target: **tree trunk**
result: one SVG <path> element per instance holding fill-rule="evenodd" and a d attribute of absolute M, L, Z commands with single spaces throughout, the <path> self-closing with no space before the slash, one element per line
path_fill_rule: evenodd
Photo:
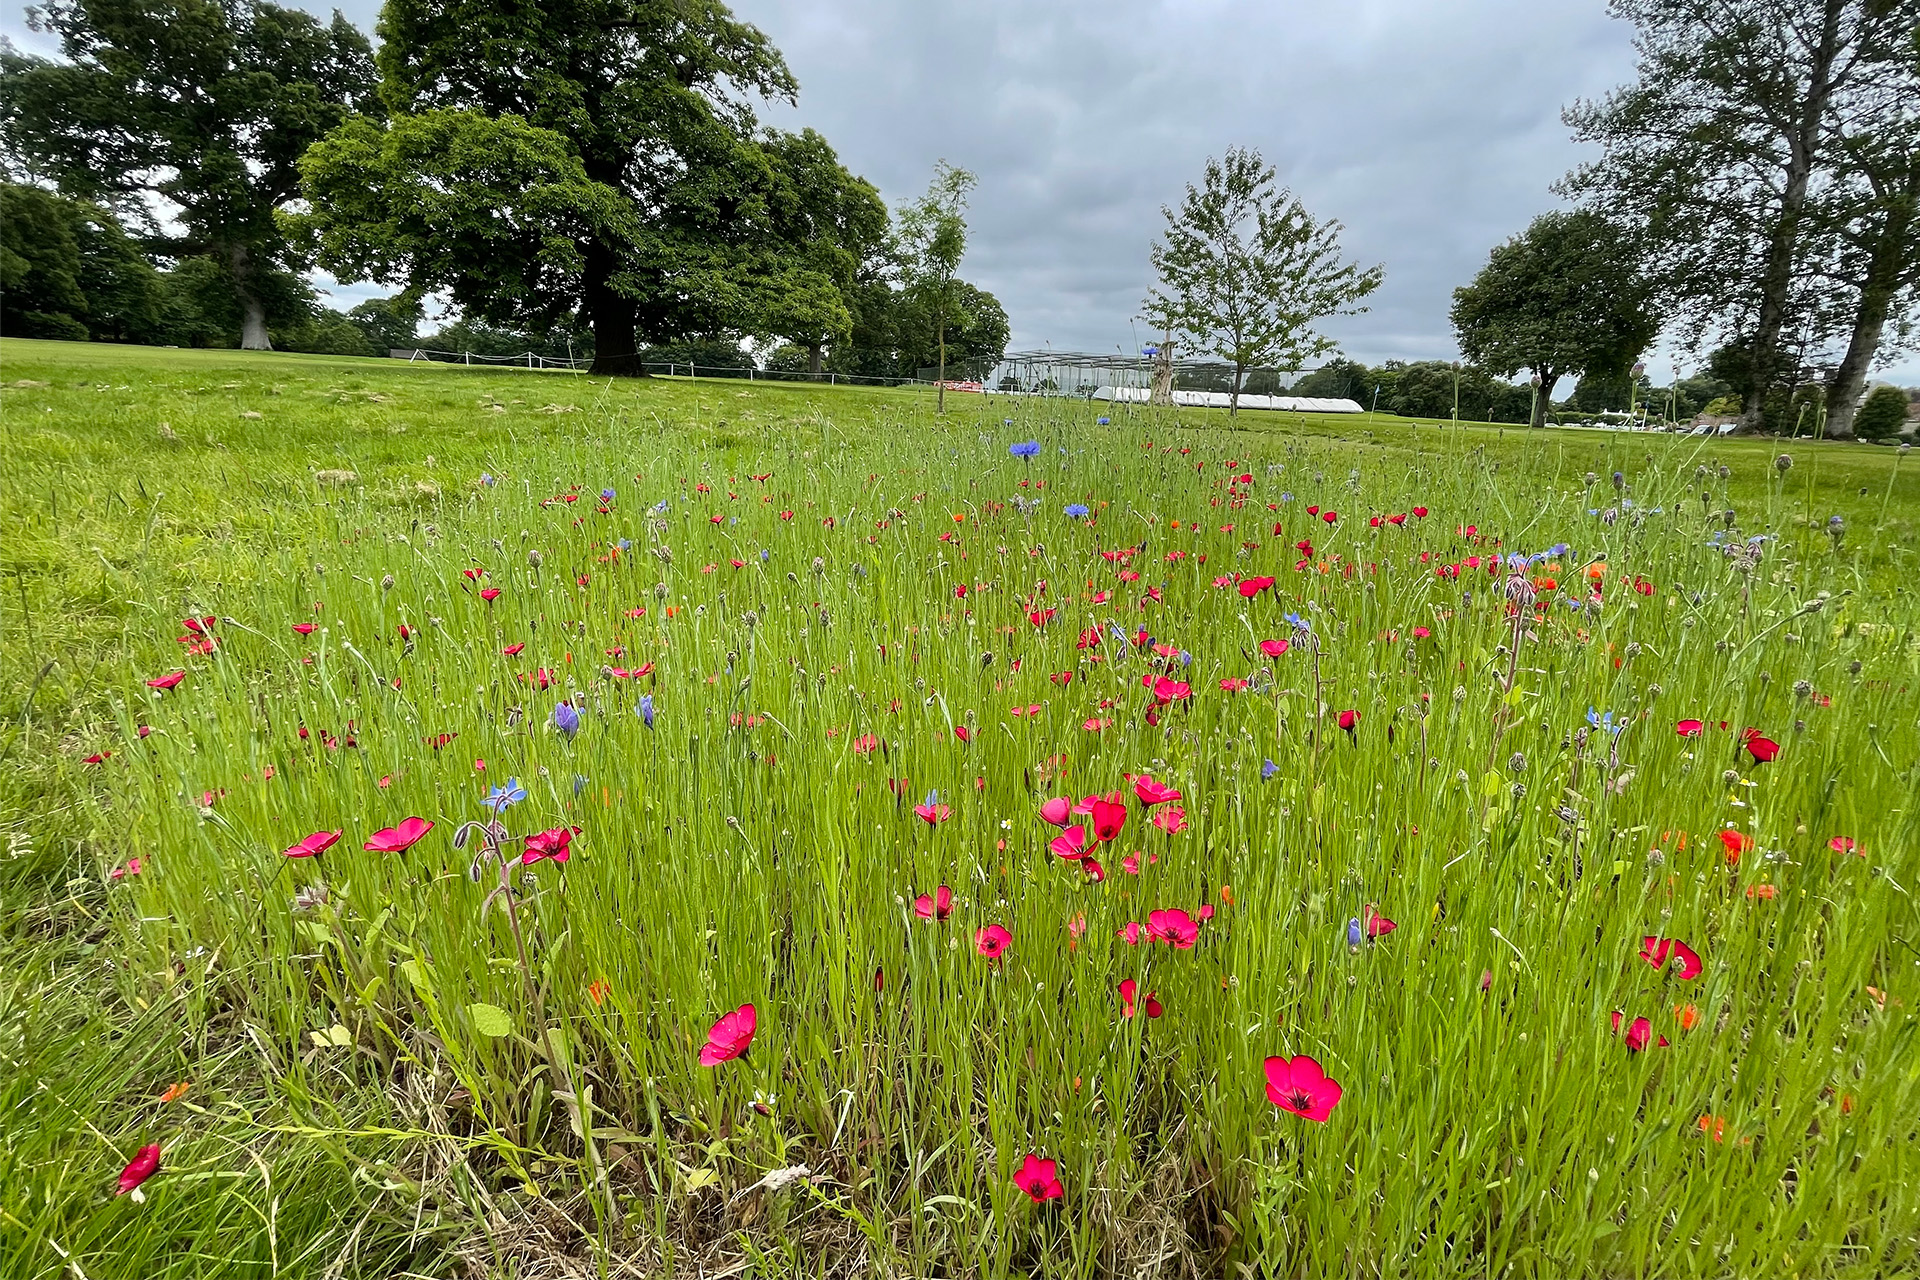
<path fill-rule="evenodd" d="M 937 376 L 937 412 L 944 415 L 945 366 L 944 319 L 942 317 L 937 326 L 938 359 Z"/>
<path fill-rule="evenodd" d="M 1546 415 L 1550 407 L 1552 390 L 1556 384 L 1560 375 L 1549 369 L 1539 369 L 1535 371 L 1540 381 L 1530 419 L 1530 427 L 1537 429 L 1544 428 Z"/>
<path fill-rule="evenodd" d="M 1229 413 L 1230 419 L 1237 417 L 1237 406 L 1242 384 L 1245 365 L 1236 361 L 1230 391 L 1230 398 Z"/>
<path fill-rule="evenodd" d="M 227 253 L 232 280 L 242 313 L 241 350 L 272 351 L 263 302 L 253 288 L 254 265 L 250 249 L 243 245 L 229 246 Z"/>
<path fill-rule="evenodd" d="M 586 246 L 582 288 L 583 309 L 593 329 L 595 340 L 595 357 L 588 373 L 597 376 L 640 377 L 648 376 L 638 356 L 635 310 L 632 301 L 619 295 L 609 284 L 616 265 L 613 253 L 598 244 Z"/>
<path fill-rule="evenodd" d="M 822 369 L 823 346 L 821 342 L 816 341 L 809 345 L 809 379 L 816 382 L 821 375 Z"/>
<path fill-rule="evenodd" d="M 1742 390 L 1741 431 L 1757 431 L 1762 424 L 1766 399 L 1779 377 L 1780 341 L 1792 279 L 1801 222 L 1831 89 L 1832 70 L 1838 51 L 1840 18 L 1848 0 L 1824 0 L 1820 43 L 1812 53 L 1809 77 L 1797 120 L 1787 137 L 1788 159 L 1782 187 L 1780 216 L 1769 242 L 1746 385 Z"/>
<path fill-rule="evenodd" d="M 1908 253 L 1920 188 L 1920 169 L 1908 176 L 1908 189 L 1888 202 L 1887 216 L 1875 240 L 1861 291 L 1848 348 L 1827 387 L 1826 435 L 1833 439 L 1854 439 L 1853 421 L 1863 394 L 1866 376 L 1878 351 L 1893 299 L 1901 288 L 1904 274 L 1911 269 Z"/>
<path fill-rule="evenodd" d="M 1155 405 L 1172 406 L 1173 402 L 1173 341 L 1169 333 L 1163 342 L 1153 368 L 1149 402 Z"/>

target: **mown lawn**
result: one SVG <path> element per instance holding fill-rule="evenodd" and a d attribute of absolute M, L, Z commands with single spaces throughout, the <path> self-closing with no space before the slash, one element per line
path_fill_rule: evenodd
<path fill-rule="evenodd" d="M 1895 449 L 1185 411 L 954 396 L 942 418 L 925 393 L 398 366 L 379 361 L 1 342 L 0 819 L 1 1275 L 53 1276 L 813 1274 L 1431 1276 L 1916 1275 L 1916 965 L 1916 468 Z M 153 1143 L 161 1161 L 137 1197 L 115 1195 L 122 1168 Z"/>

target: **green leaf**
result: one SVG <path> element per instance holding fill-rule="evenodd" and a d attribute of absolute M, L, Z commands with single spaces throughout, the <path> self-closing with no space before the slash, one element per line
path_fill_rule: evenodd
<path fill-rule="evenodd" d="M 478 1032 L 491 1038 L 499 1038 L 511 1035 L 513 1028 L 511 1019 L 506 1011 L 497 1006 L 484 1003 L 475 1003 L 467 1006 L 467 1012 Z"/>

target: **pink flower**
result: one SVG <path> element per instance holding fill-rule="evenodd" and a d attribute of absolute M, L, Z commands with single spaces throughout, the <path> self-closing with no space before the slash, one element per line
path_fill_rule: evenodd
<path fill-rule="evenodd" d="M 1153 814 L 1152 824 L 1169 834 L 1175 834 L 1187 829 L 1184 811 L 1182 807 L 1171 807 Z"/>
<path fill-rule="evenodd" d="M 1064 1189 L 1056 1174 L 1057 1163 L 1052 1160 L 1041 1160 L 1036 1155 L 1029 1153 L 1020 1169 L 1014 1175 L 1013 1180 L 1016 1187 L 1023 1192 L 1036 1204 L 1063 1197 Z"/>
<path fill-rule="evenodd" d="M 1379 914 L 1371 903 L 1366 906 L 1364 925 L 1366 936 L 1370 938 L 1382 937 L 1398 928 L 1396 922 Z"/>
<path fill-rule="evenodd" d="M 1178 790 L 1155 781 L 1150 775 L 1142 775 L 1134 779 L 1134 787 L 1135 795 L 1143 805 L 1150 807 L 1182 799 L 1182 793 Z"/>
<path fill-rule="evenodd" d="M 1116 936 L 1131 946 L 1137 946 L 1140 940 L 1142 925 L 1138 922 L 1130 922 L 1117 932 Z"/>
<path fill-rule="evenodd" d="M 134 1191 L 145 1181 L 156 1172 L 160 1163 L 161 1147 L 157 1143 L 143 1146 L 125 1167 L 119 1176 L 116 1195 L 125 1195 Z"/>
<path fill-rule="evenodd" d="M 1077 825 L 1066 829 L 1049 844 L 1049 850 L 1056 856 L 1068 861 L 1076 861 L 1085 857 L 1090 850 L 1087 843 L 1087 833 L 1085 827 Z"/>
<path fill-rule="evenodd" d="M 1704 728 L 1704 722 L 1698 719 L 1684 719 L 1677 722 L 1675 728 L 1676 734 L 1683 738 L 1695 738 L 1701 736 Z"/>
<path fill-rule="evenodd" d="M 1703 970 L 1701 959 L 1695 951 L 1685 943 L 1652 935 L 1644 937 L 1639 956 L 1655 968 L 1664 970 L 1671 959 L 1676 964 L 1675 975 L 1684 980 L 1696 978 Z"/>
<path fill-rule="evenodd" d="M 699 1059 L 701 1065 L 711 1067 L 743 1056 L 747 1051 L 755 1033 L 757 1018 L 755 1005 L 747 1003 L 721 1017 L 710 1029 L 707 1044 L 700 1050 Z"/>
<path fill-rule="evenodd" d="M 1841 853 L 1858 853 L 1862 856 L 1866 856 L 1860 851 L 1855 839 L 1843 836 L 1836 836 L 1829 841 L 1829 846 L 1833 851 Z"/>
<path fill-rule="evenodd" d="M 1165 942 L 1177 949 L 1193 949 L 1197 942 L 1199 926 L 1183 908 L 1155 910 L 1149 914 L 1147 925 L 1148 934 L 1155 941 Z"/>
<path fill-rule="evenodd" d="M 566 863 L 570 857 L 570 841 L 573 836 L 580 833 L 581 828 L 562 826 L 526 836 L 522 862 L 523 866 L 548 858 L 560 863 Z"/>
<path fill-rule="evenodd" d="M 164 676 L 146 681 L 148 687 L 161 690 L 170 690 L 177 686 L 185 677 L 186 673 L 184 670 L 176 670 Z"/>
<path fill-rule="evenodd" d="M 1045 822 L 1058 827 L 1065 827 L 1070 819 L 1073 806 L 1071 800 L 1065 796 L 1046 800 L 1040 807 L 1040 815 Z"/>
<path fill-rule="evenodd" d="M 315 856 L 332 846 L 341 836 L 342 832 L 338 831 L 330 832 L 320 831 L 312 833 L 284 851 L 284 855 L 289 858 L 306 858 Z"/>
<path fill-rule="evenodd" d="M 1123 1016 L 1130 1019 L 1135 1015 L 1136 996 L 1138 988 L 1135 980 L 1130 978 L 1122 981 L 1117 988 L 1123 1003 Z M 1157 999 L 1157 993 L 1149 991 L 1145 1000 L 1146 1011 L 1149 1019 L 1157 1019 L 1163 1014 L 1163 1007 Z"/>
<path fill-rule="evenodd" d="M 939 885 L 933 896 L 922 894 L 915 899 L 913 909 L 916 916 L 922 919 L 930 919 L 944 922 L 952 912 L 953 895 L 949 886 Z"/>
<path fill-rule="evenodd" d="M 1279 1108 L 1315 1122 L 1325 1122 L 1343 1095 L 1343 1087 L 1327 1076 L 1317 1061 L 1309 1055 L 1298 1055 L 1290 1059 L 1269 1056 L 1264 1063 L 1268 1098 Z"/>
<path fill-rule="evenodd" d="M 1271 639 L 1260 642 L 1260 648 L 1263 654 L 1269 657 L 1276 658 L 1285 654 L 1289 649 L 1289 641 L 1285 639 Z"/>
<path fill-rule="evenodd" d="M 944 804 L 927 803 L 915 806 L 914 813 L 930 825 L 936 825 L 950 817 L 950 807 Z"/>
<path fill-rule="evenodd" d="M 1652 1036 L 1650 1020 L 1642 1016 L 1634 1019 L 1628 1024 L 1625 1036 L 1626 1047 L 1631 1052 L 1640 1052 L 1646 1048 Z M 1615 1034 L 1619 1034 L 1625 1014 L 1615 1010 L 1611 1015 L 1611 1024 Z M 1661 1048 L 1670 1045 L 1666 1037 L 1660 1036 L 1657 1043 Z"/>
<path fill-rule="evenodd" d="M 364 846 L 365 850 L 387 853 L 402 853 L 422 838 L 435 826 L 432 821 L 416 817 L 408 817 L 396 826 L 379 830 L 369 837 Z"/>
<path fill-rule="evenodd" d="M 991 959 L 997 959 L 1011 942 L 1011 935 L 1006 929 L 998 924 L 990 924 L 978 930 L 976 937 L 976 950 L 979 955 Z"/>
<path fill-rule="evenodd" d="M 1100 797 L 1093 800 L 1090 810 L 1094 838 L 1102 843 L 1117 837 L 1124 825 L 1126 817 L 1125 805 L 1116 800 Z"/>

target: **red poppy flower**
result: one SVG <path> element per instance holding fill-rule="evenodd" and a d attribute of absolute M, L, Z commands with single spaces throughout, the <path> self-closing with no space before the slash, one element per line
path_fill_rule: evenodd
<path fill-rule="evenodd" d="M 922 894 L 915 898 L 913 909 L 916 916 L 922 919 L 931 919 L 937 921 L 944 921 L 952 914 L 953 896 L 950 887 L 943 884 L 938 887 L 933 895 Z"/>
<path fill-rule="evenodd" d="M 1143 805 L 1150 807 L 1175 801 L 1182 799 L 1182 793 L 1178 790 L 1155 781 L 1150 775 L 1142 775 L 1134 778 L 1134 788 L 1136 796 Z"/>
<path fill-rule="evenodd" d="M 293 623 L 291 629 L 299 635 L 306 636 L 313 634 L 318 625 L 310 622 Z"/>
<path fill-rule="evenodd" d="M 1318 515 L 1320 511 L 1320 507 L 1316 505 L 1309 505 L 1306 509 L 1308 515 Z"/>
<path fill-rule="evenodd" d="M 1701 736 L 1705 724 L 1700 719 L 1684 719 L 1677 722 L 1675 726 L 1675 733 L 1682 738 L 1695 738 Z"/>
<path fill-rule="evenodd" d="M 1064 1189 L 1056 1175 L 1056 1162 L 1052 1160 L 1042 1160 L 1030 1153 L 1026 1156 L 1023 1164 L 1013 1177 L 1014 1184 L 1036 1204 L 1063 1197 Z"/>
<path fill-rule="evenodd" d="M 1338 518 L 1338 512 L 1330 510 L 1321 513 L 1321 519 L 1325 522 L 1330 525 L 1334 524 Z"/>
<path fill-rule="evenodd" d="M 1749 752 L 1756 763 L 1765 763 L 1773 761 L 1778 755 L 1781 749 L 1780 744 L 1762 735 L 1755 729 L 1749 728 L 1743 731 L 1742 738 L 1743 744 Z"/>
<path fill-rule="evenodd" d="M 1040 815 L 1047 823 L 1064 828 L 1070 820 L 1073 803 L 1066 797 L 1048 799 L 1040 806 Z"/>
<path fill-rule="evenodd" d="M 1193 949 L 1197 942 L 1199 926 L 1183 908 L 1155 910 L 1148 915 L 1147 932 L 1153 940 L 1167 943 L 1177 949 Z"/>
<path fill-rule="evenodd" d="M 483 589 L 479 594 L 484 601 L 491 602 L 502 594 L 501 589 L 489 587 Z"/>
<path fill-rule="evenodd" d="M 1182 807 L 1171 807 L 1155 813 L 1152 818 L 1152 824 L 1169 834 L 1176 834 L 1187 829 L 1184 811 Z"/>
<path fill-rule="evenodd" d="M 164 676 L 146 681 L 148 687 L 161 690 L 170 690 L 177 686 L 185 677 L 186 673 L 184 670 L 176 670 Z"/>
<path fill-rule="evenodd" d="M 1364 926 L 1367 938 L 1378 938 L 1390 933 L 1397 928 L 1396 922 L 1377 913 L 1373 905 L 1369 904 L 1365 911 Z"/>
<path fill-rule="evenodd" d="M 989 924 L 976 932 L 976 950 L 979 955 L 991 959 L 998 958 L 1011 942 L 1011 934 L 999 924 Z"/>
<path fill-rule="evenodd" d="M 915 806 L 914 813 L 930 825 L 936 825 L 950 817 L 950 807 L 944 804 L 923 803 Z"/>
<path fill-rule="evenodd" d="M 1095 798 L 1090 807 L 1090 815 L 1092 819 L 1092 834 L 1097 841 L 1106 842 L 1116 838 L 1124 826 L 1127 811 L 1123 803 L 1104 797 Z"/>
<path fill-rule="evenodd" d="M 435 826 L 432 821 L 416 817 L 408 817 L 396 826 L 379 830 L 369 837 L 364 846 L 366 850 L 387 853 L 402 853 L 422 838 Z"/>
<path fill-rule="evenodd" d="M 305 858 L 315 856 L 332 846 L 340 837 L 343 832 L 337 831 L 331 832 L 319 831 L 310 834 L 299 842 L 283 851 L 287 858 Z"/>
<path fill-rule="evenodd" d="M 1665 969 L 1670 959 L 1676 961 L 1675 973 L 1680 979 L 1691 980 L 1702 972 L 1703 966 L 1698 954 L 1685 943 L 1656 936 L 1645 936 L 1639 955 L 1656 969 Z"/>
<path fill-rule="evenodd" d="M 1644 1017 L 1637 1017 L 1628 1024 L 1625 1035 L 1626 1048 L 1631 1052 L 1642 1052 L 1648 1045 L 1653 1035 L 1650 1020 Z M 1611 1015 L 1611 1024 L 1616 1036 L 1620 1033 L 1624 1017 L 1622 1011 L 1614 1011 Z M 1659 1036 L 1657 1043 L 1659 1047 L 1667 1047 L 1670 1043 L 1665 1036 Z"/>
<path fill-rule="evenodd" d="M 700 1050 L 699 1061 L 702 1066 L 712 1067 L 746 1054 L 755 1033 L 757 1018 L 755 1005 L 747 1003 L 721 1017 L 710 1029 L 707 1044 Z"/>
<path fill-rule="evenodd" d="M 1266 656 L 1276 658 L 1288 652 L 1290 646 L 1288 641 L 1284 639 L 1271 639 L 1261 641 L 1259 647 Z"/>
<path fill-rule="evenodd" d="M 1428 508 L 1423 506 L 1416 506 L 1411 509 L 1414 516 L 1418 518 L 1425 518 L 1429 512 Z"/>
<path fill-rule="evenodd" d="M 1276 581 L 1273 576 L 1248 577 L 1240 581 L 1237 588 L 1240 594 L 1245 598 L 1251 599 L 1262 591 L 1272 587 Z"/>
<path fill-rule="evenodd" d="M 570 857 L 570 840 L 582 830 L 578 827 L 561 826 L 527 836 L 522 861 L 523 866 L 548 858 L 561 863 L 567 862 Z"/>
<path fill-rule="evenodd" d="M 1726 850 L 1729 863 L 1736 862 L 1741 854 L 1753 848 L 1755 843 L 1753 836 L 1729 828 L 1719 831 L 1719 837 Z"/>
<path fill-rule="evenodd" d="M 1337 720 L 1339 727 L 1351 735 L 1355 730 L 1359 716 L 1357 710 L 1343 710 L 1338 713 Z"/>
<path fill-rule="evenodd" d="M 1829 847 L 1836 852 L 1845 853 L 1860 853 L 1860 856 L 1866 856 L 1860 851 L 1856 842 L 1851 838 L 1843 836 L 1836 836 L 1829 841 Z"/>
<path fill-rule="evenodd" d="M 1028 613 L 1028 621 L 1035 627 L 1042 627 L 1055 616 L 1057 610 L 1052 608 L 1041 610 L 1034 610 Z"/>
<path fill-rule="evenodd" d="M 1264 1061 L 1268 1097 L 1277 1107 L 1312 1121 L 1324 1123 L 1343 1096 L 1343 1087 L 1327 1076 L 1317 1061 L 1309 1055 L 1298 1055 L 1292 1058 L 1270 1057 Z"/>
<path fill-rule="evenodd" d="M 157 1144 L 143 1145 L 119 1175 L 116 1195 L 125 1195 L 134 1191 L 145 1181 L 156 1172 L 160 1163 L 161 1147 Z"/>
<path fill-rule="evenodd" d="M 99 765 L 106 759 L 111 757 L 112 751 L 99 752 L 82 759 L 82 763 L 94 765 Z"/>
<path fill-rule="evenodd" d="M 962 725 L 958 725 L 953 727 L 953 732 L 957 740 L 963 743 L 971 742 L 972 732 L 968 726 Z"/>
<path fill-rule="evenodd" d="M 1062 834 L 1050 842 L 1049 849 L 1054 855 L 1068 861 L 1076 861 L 1085 857 L 1090 850 L 1087 841 L 1087 832 L 1085 827 L 1076 825 L 1065 829 Z"/>

